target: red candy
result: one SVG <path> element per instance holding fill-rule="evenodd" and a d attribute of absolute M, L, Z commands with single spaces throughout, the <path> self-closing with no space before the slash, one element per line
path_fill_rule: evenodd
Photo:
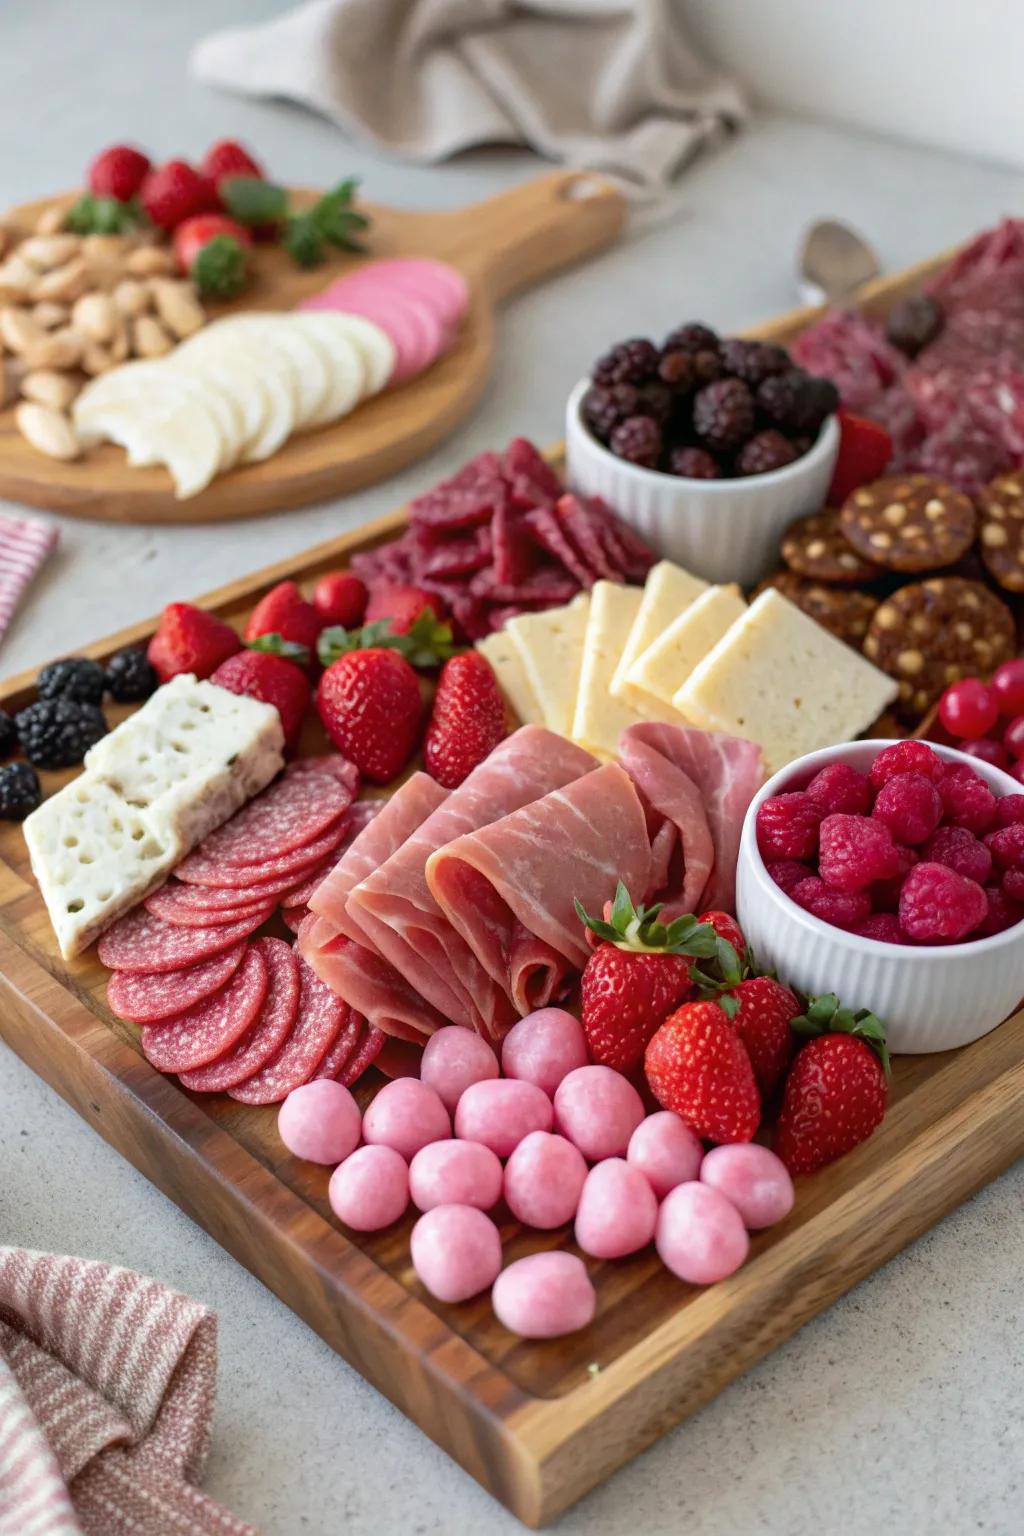
<path fill-rule="evenodd" d="M 767 799 L 758 808 L 756 824 L 758 846 L 765 860 L 798 860 L 812 857 L 817 852 L 819 827 L 824 812 L 805 792 L 778 794 Z"/>
<path fill-rule="evenodd" d="M 1024 759 L 1024 714 L 1017 714 L 1009 723 L 1003 733 L 1003 744 L 1012 757 L 1016 760 Z"/>
<path fill-rule="evenodd" d="M 899 923 L 910 938 L 919 943 L 944 943 L 962 940 L 981 924 L 988 914 L 988 899 L 980 884 L 939 863 L 921 862 L 907 875 L 900 895 Z"/>
<path fill-rule="evenodd" d="M 1005 714 L 1017 713 L 1024 710 L 1024 657 L 1020 657 L 1004 663 L 995 670 L 990 682 L 990 688 L 995 697 L 1000 711 Z"/>
<path fill-rule="evenodd" d="M 998 717 L 999 707 L 996 698 L 988 687 L 977 678 L 967 678 L 953 684 L 946 689 L 940 701 L 938 713 L 943 726 L 953 736 L 959 738 L 984 737 L 994 726 Z"/>
<path fill-rule="evenodd" d="M 915 845 L 924 842 L 938 826 L 943 812 L 943 804 L 938 790 L 932 781 L 917 772 L 909 772 L 890 779 L 878 793 L 872 812 L 873 817 L 883 822 L 889 829 L 894 839 L 904 844 Z"/>
<path fill-rule="evenodd" d="M 884 823 L 868 818 L 836 814 L 826 818 L 821 826 L 819 868 L 822 879 L 835 890 L 849 893 L 864 890 L 876 881 L 886 879 L 896 874 L 899 868 L 899 855 L 891 833 Z"/>
<path fill-rule="evenodd" d="M 818 772 L 807 786 L 806 793 L 820 808 L 823 815 L 838 813 L 861 814 L 869 810 L 872 790 L 867 776 L 844 762 L 836 762 L 827 765 Z"/>

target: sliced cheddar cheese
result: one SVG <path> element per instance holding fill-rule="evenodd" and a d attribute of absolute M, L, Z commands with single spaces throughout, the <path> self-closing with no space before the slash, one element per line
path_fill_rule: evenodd
<path fill-rule="evenodd" d="M 567 605 L 534 614 L 522 614 L 508 621 L 506 630 L 520 657 L 527 677 L 540 706 L 542 723 L 549 729 L 568 737 L 571 730 L 583 656 L 584 642 L 591 602 L 590 595 L 583 593 Z"/>
<path fill-rule="evenodd" d="M 592 589 L 590 611 L 585 634 L 579 684 L 571 730 L 572 738 L 599 757 L 614 757 L 619 737 L 624 729 L 643 720 L 656 720 L 679 724 L 681 719 L 676 711 L 659 700 L 645 700 L 639 707 L 615 697 L 610 690 L 611 680 L 642 601 L 642 589 L 599 580 Z"/>
<path fill-rule="evenodd" d="M 635 704 L 642 702 L 642 697 L 629 684 L 627 676 L 634 663 L 708 587 L 708 583 L 668 560 L 663 560 L 652 567 L 648 574 L 639 608 L 611 682 L 611 691 L 615 696 Z"/>
<path fill-rule="evenodd" d="M 490 664 L 496 676 L 500 688 L 511 708 L 522 724 L 544 724 L 543 711 L 525 668 L 521 653 L 506 630 L 491 634 L 478 642 L 476 648 Z"/>
<path fill-rule="evenodd" d="M 627 674 L 627 685 L 648 700 L 652 699 L 671 704 L 678 710 L 675 696 L 692 671 L 747 608 L 736 585 L 710 587 L 696 598 L 633 663 Z"/>

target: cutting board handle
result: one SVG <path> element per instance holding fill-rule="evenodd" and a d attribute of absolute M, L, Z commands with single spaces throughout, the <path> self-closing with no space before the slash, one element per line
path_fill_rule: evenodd
<path fill-rule="evenodd" d="M 473 282 L 483 287 L 491 301 L 499 301 L 606 247 L 616 239 L 625 223 L 627 208 L 621 192 L 594 172 L 558 171 L 531 180 L 453 214 L 451 257 Z"/>

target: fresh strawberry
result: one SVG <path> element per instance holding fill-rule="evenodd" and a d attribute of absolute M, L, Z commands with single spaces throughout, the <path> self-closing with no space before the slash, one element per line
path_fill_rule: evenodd
<path fill-rule="evenodd" d="M 88 173 L 88 186 L 91 193 L 99 197 L 111 197 L 120 202 L 129 202 L 138 194 L 144 180 L 151 168 L 151 163 L 147 156 L 133 146 L 115 145 L 103 151 L 91 162 Z"/>
<path fill-rule="evenodd" d="M 698 921 L 709 924 L 718 936 L 734 947 L 740 957 L 745 953 L 746 941 L 736 919 L 727 913 L 713 909 L 700 914 Z"/>
<path fill-rule="evenodd" d="M 240 142 L 229 139 L 224 139 L 216 142 L 208 149 L 201 163 L 200 170 L 219 190 L 220 182 L 225 178 L 242 176 L 265 179 L 266 173 L 263 167 Z"/>
<path fill-rule="evenodd" d="M 295 749 L 311 700 L 311 687 L 305 673 L 296 663 L 277 655 L 245 650 L 230 657 L 219 665 L 211 677 L 211 681 L 236 694 L 248 696 L 274 706 L 280 714 L 287 751 Z"/>
<path fill-rule="evenodd" d="M 314 589 L 312 601 L 324 625 L 340 625 L 348 629 L 361 625 L 365 617 L 368 600 L 367 588 L 362 580 L 351 571 L 334 571 L 326 574 L 318 580 Z"/>
<path fill-rule="evenodd" d="M 646 1049 L 644 1062 L 648 1083 L 658 1103 L 682 1116 L 699 1138 L 719 1143 L 750 1142 L 758 1128 L 761 1115 L 760 1096 L 748 1052 L 720 1006 L 714 1001 L 686 1002 L 658 1028 Z"/>
<path fill-rule="evenodd" d="M 177 225 L 173 234 L 173 249 L 179 268 L 194 281 L 201 294 L 222 297 L 231 297 L 240 292 L 245 285 L 248 273 L 248 251 L 252 244 L 252 236 L 247 228 L 222 214 L 204 213 L 187 218 Z"/>
<path fill-rule="evenodd" d="M 399 586 L 377 587 L 371 593 L 365 614 L 365 623 L 388 620 L 393 631 L 398 634 L 407 632 L 426 609 L 430 609 L 438 620 L 443 620 L 445 616 L 444 606 L 436 595 L 411 585 Z"/>
<path fill-rule="evenodd" d="M 636 910 L 624 884 L 620 880 L 606 920 L 591 918 L 577 901 L 576 911 L 597 943 L 582 973 L 582 1022 L 592 1060 L 625 1073 L 640 1065 L 649 1040 L 667 1016 L 693 993 L 692 958 L 709 952 L 715 936 L 691 916 L 684 916 L 665 926 L 657 923 L 659 908 Z"/>
<path fill-rule="evenodd" d="M 420 734 L 423 710 L 418 677 L 409 662 L 393 648 L 376 647 L 346 652 L 328 666 L 317 688 L 316 706 L 331 742 L 373 783 L 386 784 L 396 777 L 411 756 Z"/>
<path fill-rule="evenodd" d="M 883 1025 L 872 1013 L 841 1008 L 834 993 L 814 1000 L 804 1015 L 792 1022 L 797 1034 L 811 1037 L 798 1052 L 788 1074 L 773 1147 L 793 1175 L 810 1173 L 843 1155 L 869 1137 L 885 1117 L 888 1096 L 887 1081 L 889 1066 Z"/>
<path fill-rule="evenodd" d="M 832 480 L 826 499 L 828 506 L 840 506 L 851 492 L 881 476 L 890 462 L 893 451 L 892 437 L 881 424 L 840 408 L 838 415 L 840 430 L 840 443 Z"/>
<path fill-rule="evenodd" d="M 424 765 L 433 778 L 445 788 L 456 788 L 479 765 L 509 733 L 505 702 L 490 664 L 481 653 L 471 650 L 446 660 L 440 674 L 424 744 Z"/>
<path fill-rule="evenodd" d="M 165 230 L 172 230 L 185 220 L 216 208 L 216 193 L 208 179 L 183 160 L 171 160 L 148 174 L 143 182 L 140 194 L 143 207 L 153 223 Z"/>
<path fill-rule="evenodd" d="M 793 1020 L 801 1014 L 801 1006 L 794 994 L 777 980 L 766 975 L 743 979 L 722 994 L 718 1001 L 747 1049 L 763 1099 L 769 1098 L 781 1081 L 793 1055 L 795 1040 L 791 1026 Z"/>
<path fill-rule="evenodd" d="M 318 638 L 323 627 L 323 620 L 311 603 L 306 601 L 294 581 L 287 580 L 279 583 L 268 592 L 255 607 L 246 624 L 244 633 L 245 641 L 250 642 L 267 635 L 278 635 L 285 641 L 305 648 L 311 656 L 315 656 Z"/>
<path fill-rule="evenodd" d="M 147 655 L 162 684 L 181 673 L 193 673 L 200 679 L 208 678 L 222 662 L 241 649 L 241 641 L 233 629 L 210 613 L 186 603 L 171 603 L 163 610 L 155 633 L 148 646 Z"/>

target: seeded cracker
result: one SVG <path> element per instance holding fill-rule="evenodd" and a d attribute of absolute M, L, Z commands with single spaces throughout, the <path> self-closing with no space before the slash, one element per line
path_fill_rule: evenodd
<path fill-rule="evenodd" d="M 867 657 L 899 682 L 899 711 L 908 720 L 923 717 L 947 685 L 969 675 L 986 675 L 1015 654 L 1015 630 L 1012 616 L 1003 602 L 980 583 L 953 577 L 938 577 L 903 587 L 881 604 L 874 616 L 863 648 Z"/>
<path fill-rule="evenodd" d="M 967 496 L 942 481 L 925 474 L 888 476 L 853 492 L 842 506 L 839 521 L 843 534 L 859 553 L 890 570 L 915 573 L 939 569 L 957 562 L 971 546 L 976 533 L 976 518 L 972 502 Z"/>

